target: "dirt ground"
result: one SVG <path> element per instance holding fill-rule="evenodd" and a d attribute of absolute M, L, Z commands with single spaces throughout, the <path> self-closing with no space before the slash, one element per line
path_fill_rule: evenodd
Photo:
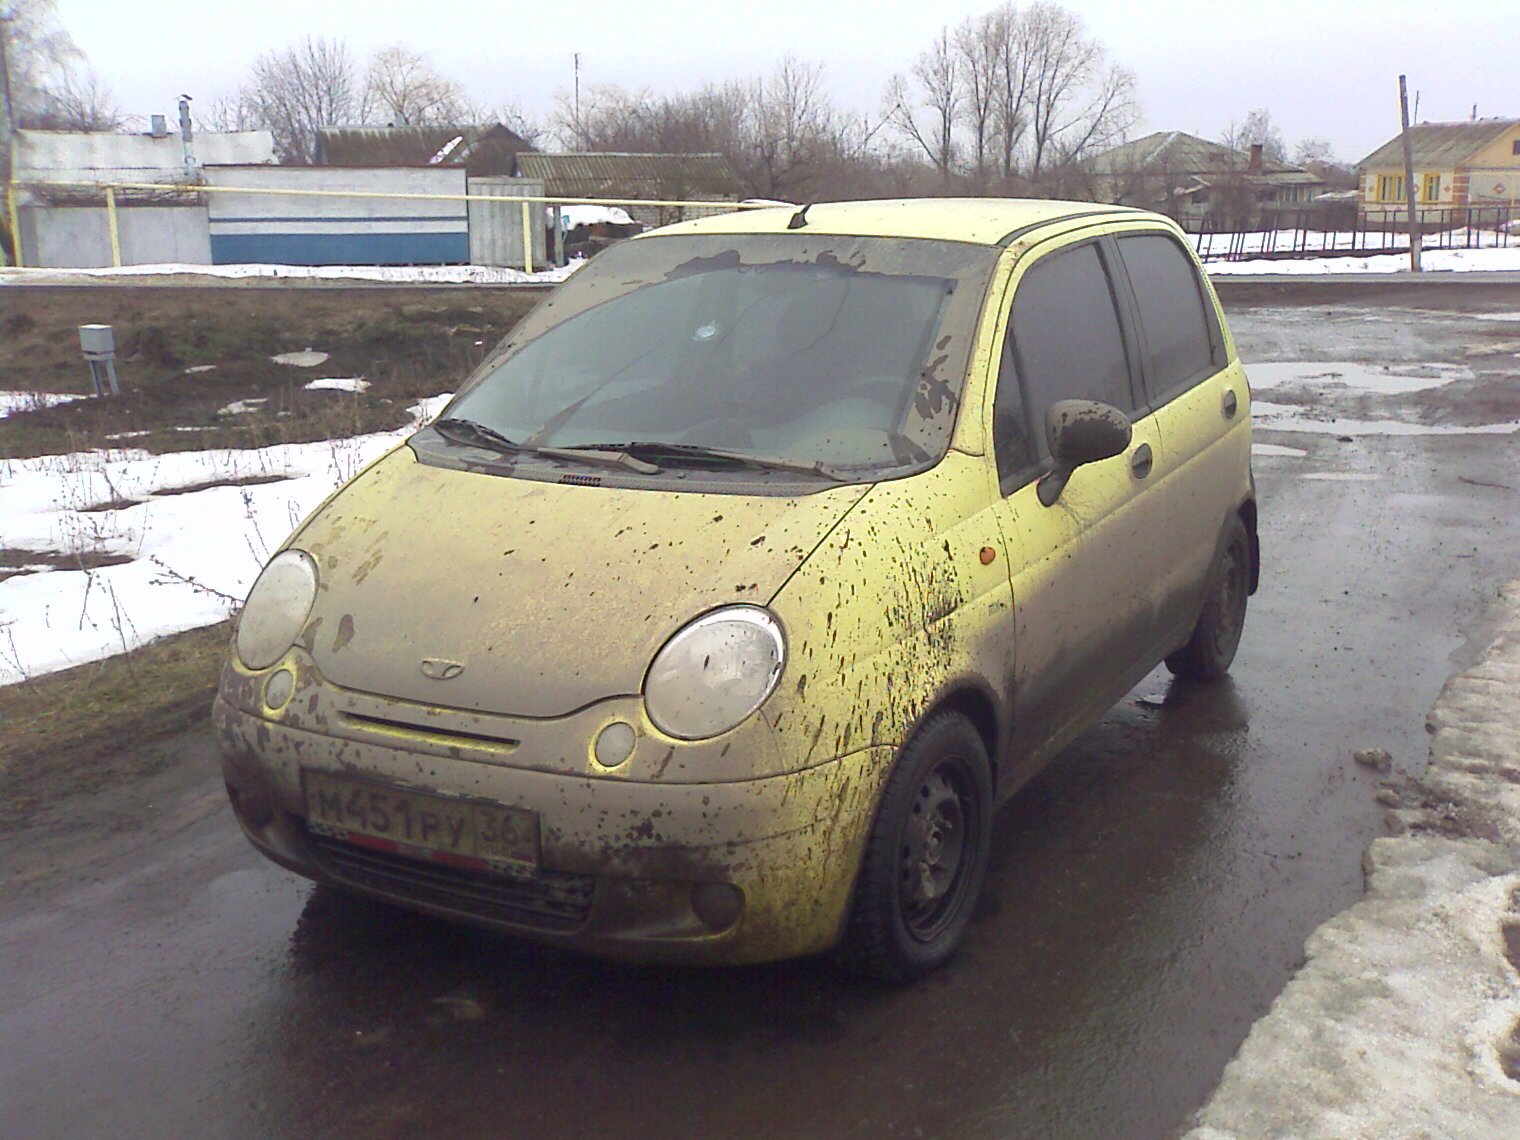
<path fill-rule="evenodd" d="M 77 326 L 96 322 L 114 326 L 123 394 L 119 400 L 88 400 L 22 409 L 0 420 L 0 460 L 124 445 L 160 452 L 301 442 L 399 428 L 408 421 L 407 409 L 417 398 L 453 390 L 543 293 L 537 290 L 502 288 L 243 288 L 10 286 L 0 290 L 0 390 L 84 394 L 91 391 L 88 371 L 79 348 Z M 362 393 L 304 388 L 314 378 L 359 378 L 371 385 Z M 271 356 L 308 349 L 330 354 L 319 366 L 296 367 L 273 362 Z"/>

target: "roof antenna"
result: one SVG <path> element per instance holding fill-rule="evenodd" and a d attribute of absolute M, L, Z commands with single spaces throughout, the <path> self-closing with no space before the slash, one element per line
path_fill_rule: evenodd
<path fill-rule="evenodd" d="M 788 230 L 793 230 L 805 227 L 807 224 L 807 220 L 806 216 L 811 206 L 811 202 L 802 206 L 790 219 L 787 226 Z"/>

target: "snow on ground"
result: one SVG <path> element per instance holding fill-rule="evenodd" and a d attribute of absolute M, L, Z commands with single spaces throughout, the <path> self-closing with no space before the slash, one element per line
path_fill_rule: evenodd
<path fill-rule="evenodd" d="M 332 390 L 362 393 L 370 387 L 370 382 L 362 378 L 356 377 L 333 377 L 312 380 L 303 386 L 306 390 Z"/>
<path fill-rule="evenodd" d="M 1520 420 L 1471 425 L 1453 424 L 1429 424 L 1393 419 L 1366 420 L 1335 416 L 1318 418 L 1313 408 L 1262 401 L 1252 401 L 1252 424 L 1259 429 L 1353 436 L 1383 435 L 1388 436 L 1497 434 L 1520 433 Z"/>
<path fill-rule="evenodd" d="M 304 368 L 316 367 L 329 359 L 330 353 L 318 351 L 308 348 L 301 351 L 285 352 L 273 355 L 269 358 L 273 363 L 285 366 Z"/>
<path fill-rule="evenodd" d="M 1255 1140 L 1262 1137 L 1292 1137 L 1296 1140 L 1439 1137 L 1443 1140 L 1488 1140 L 1520 1136 L 1520 584 L 1517 580 L 1502 590 L 1498 638 L 1476 666 L 1448 682 L 1429 719 L 1432 737 L 1429 767 L 1419 781 L 1388 780 L 1380 796 L 1393 804 L 1394 837 L 1375 840 L 1367 855 L 1368 896 L 1317 929 L 1307 941 L 1305 964 L 1251 1031 L 1183 1140 Z"/>
<path fill-rule="evenodd" d="M 1350 275 L 1380 273 L 1409 273 L 1409 257 L 1406 252 L 1362 257 L 1346 256 L 1301 259 L 1267 258 L 1238 261 L 1208 261 L 1205 267 L 1211 276 L 1246 274 L 1287 275 Z M 1422 256 L 1422 269 L 1432 272 L 1468 271 L 1520 271 L 1520 243 L 1506 248 L 1490 248 L 1467 250 L 1426 250 Z"/>
<path fill-rule="evenodd" d="M 0 547 L 79 554 L 128 554 L 132 561 L 91 570 L 56 570 L 19 574 L 0 581 L 0 685 L 105 657 L 160 636 L 222 621 L 244 597 L 265 560 L 304 517 L 343 481 L 402 441 L 412 429 L 360 437 L 249 450 L 223 450 L 153 455 L 138 449 L 87 452 L 0 463 Z M 424 399 L 411 410 L 421 422 L 438 413 L 449 395 Z M 174 490 L 219 481 L 224 484 L 177 495 Z M 274 477 L 278 481 L 235 484 Z"/>
<path fill-rule="evenodd" d="M 88 397 L 84 394 L 77 394 L 27 391 L 0 391 L 0 419 L 19 411 L 32 411 Z"/>
<path fill-rule="evenodd" d="M 530 274 L 510 268 L 482 266 L 294 266 L 259 264 L 211 265 L 178 263 L 83 269 L 22 268 L 0 267 L 0 285 L 80 282 L 92 279 L 187 275 L 237 280 L 267 278 L 310 280 L 347 280 L 405 284 L 551 284 L 564 280 L 584 262 L 576 261 L 567 266 L 548 269 Z"/>

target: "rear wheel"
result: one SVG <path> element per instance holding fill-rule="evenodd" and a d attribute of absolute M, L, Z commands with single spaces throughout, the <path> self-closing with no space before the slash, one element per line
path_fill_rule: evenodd
<path fill-rule="evenodd" d="M 1187 644 L 1166 658 L 1166 665 L 1179 679 L 1216 680 L 1226 676 L 1233 661 L 1243 630 L 1251 577 L 1250 540 L 1243 523 L 1237 516 L 1231 520 L 1223 549 L 1211 574 L 1207 596 L 1197 624 Z"/>
<path fill-rule="evenodd" d="M 939 713 L 925 723 L 900 753 L 882 799 L 862 863 L 844 942 L 838 956 L 849 969 L 898 984 L 914 980 L 941 966 L 956 951 L 972 913 L 985 875 L 989 849 L 992 800 L 989 758 L 980 735 L 968 719 L 956 713 Z"/>

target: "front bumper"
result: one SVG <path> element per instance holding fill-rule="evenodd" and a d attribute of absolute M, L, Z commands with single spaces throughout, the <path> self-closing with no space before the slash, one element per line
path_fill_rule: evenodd
<path fill-rule="evenodd" d="M 685 783 L 549 772 L 373 742 L 325 734 L 235 707 L 225 686 L 214 707 L 226 782 L 240 822 L 253 844 L 268 857 L 306 876 L 434 915 L 613 958 L 719 964 L 758 962 L 823 952 L 840 938 L 863 846 L 892 757 L 888 747 L 867 748 L 799 772 L 741 781 Z M 320 835 L 307 828 L 300 776 L 303 769 L 364 778 L 445 795 L 465 795 L 529 809 L 540 818 L 540 867 L 535 874 L 500 875 L 448 867 L 370 850 Z"/>

